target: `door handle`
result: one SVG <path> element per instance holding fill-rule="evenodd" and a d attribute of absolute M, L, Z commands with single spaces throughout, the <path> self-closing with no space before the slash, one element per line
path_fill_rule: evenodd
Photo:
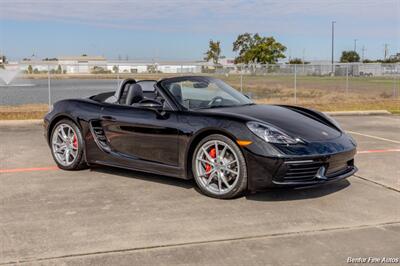
<path fill-rule="evenodd" d="M 111 121 L 116 121 L 116 119 L 114 117 L 110 116 L 106 116 L 108 115 L 104 116 L 102 116 L 100 117 L 104 120 Z"/>

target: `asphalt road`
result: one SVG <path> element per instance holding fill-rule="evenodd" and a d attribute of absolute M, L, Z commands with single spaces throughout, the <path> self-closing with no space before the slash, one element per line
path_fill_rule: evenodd
<path fill-rule="evenodd" d="M 3 84 L 0 81 L 0 105 L 39 104 L 37 103 L 47 104 L 49 101 L 48 79 L 17 79 L 9 85 Z M 115 91 L 117 87 L 118 81 L 111 79 L 108 80 L 104 79 L 54 79 L 50 81 L 50 100 L 52 104 L 59 100 L 69 98 L 77 98 L 88 97 L 102 92 Z"/>
<path fill-rule="evenodd" d="M 337 117 L 345 129 L 351 131 L 359 145 L 356 163 L 360 169 L 357 175 L 341 182 L 316 188 L 298 190 L 286 189 L 273 189 L 233 200 L 217 200 L 203 196 L 195 189 L 194 182 L 110 168 L 97 168 L 75 172 L 57 170 L 43 137 L 41 126 L 27 123 L 8 124 L 0 123 L 0 264 L 45 265 L 166 265 L 173 264 L 254 265 L 346 265 L 348 258 L 371 257 L 379 258 L 400 257 L 400 116 L 361 116 L 357 117 Z"/>

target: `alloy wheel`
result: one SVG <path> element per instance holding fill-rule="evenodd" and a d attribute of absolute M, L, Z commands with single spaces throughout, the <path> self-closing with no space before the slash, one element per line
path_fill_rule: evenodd
<path fill-rule="evenodd" d="M 57 162 L 64 166 L 68 166 L 72 165 L 75 161 L 78 155 L 78 141 L 77 134 L 71 126 L 67 124 L 59 124 L 54 131 L 52 138 L 52 149 L 55 159 L 56 157 Z"/>
<path fill-rule="evenodd" d="M 236 185 L 239 179 L 240 171 L 240 166 L 237 154 L 232 147 L 223 141 L 215 140 L 210 140 L 201 146 L 197 153 L 195 163 L 195 169 L 198 180 L 201 186 L 208 191 L 213 194 L 219 195 L 229 193 Z"/>

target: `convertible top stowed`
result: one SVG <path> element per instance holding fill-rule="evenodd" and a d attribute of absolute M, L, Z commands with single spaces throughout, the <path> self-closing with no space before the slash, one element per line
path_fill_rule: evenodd
<path fill-rule="evenodd" d="M 222 81 L 214 78 L 202 76 L 183 76 L 158 80 L 140 80 L 131 79 L 123 80 L 116 91 L 96 95 L 86 99 L 70 99 L 57 102 L 44 119 L 46 138 L 50 146 L 54 160 L 61 169 L 72 170 L 96 164 L 113 166 L 188 179 L 194 178 L 201 191 L 206 195 L 218 198 L 230 198 L 238 196 L 248 190 L 254 191 L 273 186 L 306 186 L 323 184 L 349 177 L 357 171 L 354 161 L 356 150 L 356 143 L 333 119 L 320 112 L 296 106 L 258 105 L 245 96 Z"/>

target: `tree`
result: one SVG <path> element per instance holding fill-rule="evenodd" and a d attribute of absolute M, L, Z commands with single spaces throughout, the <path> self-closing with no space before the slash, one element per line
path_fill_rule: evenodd
<path fill-rule="evenodd" d="M 211 60 L 212 60 L 215 65 L 217 65 L 220 58 L 221 50 L 220 45 L 220 41 L 213 42 L 215 41 L 211 40 L 209 42 L 209 48 L 207 52 L 205 54 L 204 60 L 208 61 Z"/>
<path fill-rule="evenodd" d="M 353 51 L 343 51 L 339 62 L 344 63 L 358 62 L 360 61 L 360 57 L 357 52 Z"/>
<path fill-rule="evenodd" d="M 119 67 L 116 65 L 114 65 L 113 68 L 112 68 L 114 73 L 119 73 Z"/>
<path fill-rule="evenodd" d="M 290 59 L 288 63 L 291 64 L 309 64 L 309 62 L 306 62 L 299 58 L 294 58 Z"/>
<path fill-rule="evenodd" d="M 33 70 L 32 66 L 30 65 L 29 65 L 27 70 L 28 72 L 28 74 L 32 74 Z"/>
<path fill-rule="evenodd" d="M 62 73 L 62 69 L 61 65 L 58 65 L 57 71 L 56 72 L 57 74 L 61 74 Z"/>
<path fill-rule="evenodd" d="M 272 37 L 262 37 L 257 33 L 255 34 L 245 33 L 238 36 L 236 40 L 233 44 L 233 51 L 239 53 L 238 57 L 235 58 L 235 63 L 260 63 L 264 64 L 269 63 L 276 63 L 280 59 L 285 57 L 284 52 L 286 51 L 286 47 L 282 44 L 278 42 Z"/>

